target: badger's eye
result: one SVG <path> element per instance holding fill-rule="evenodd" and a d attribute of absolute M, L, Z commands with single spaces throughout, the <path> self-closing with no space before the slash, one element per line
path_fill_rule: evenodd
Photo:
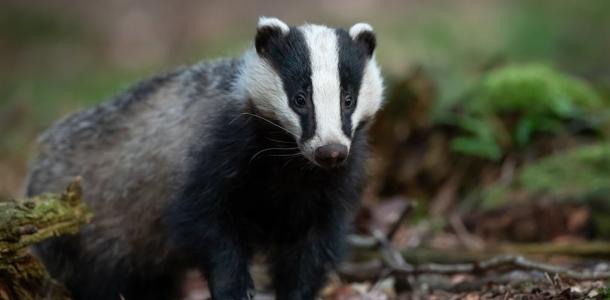
<path fill-rule="evenodd" d="M 344 108 L 348 108 L 346 109 L 352 108 L 353 104 L 354 106 L 354 101 L 352 95 L 348 93 L 345 93 L 343 99 L 343 104 Z"/>
<path fill-rule="evenodd" d="M 305 107 L 306 103 L 306 98 L 304 93 L 298 93 L 294 98 L 293 100 L 296 106 L 301 107 Z"/>

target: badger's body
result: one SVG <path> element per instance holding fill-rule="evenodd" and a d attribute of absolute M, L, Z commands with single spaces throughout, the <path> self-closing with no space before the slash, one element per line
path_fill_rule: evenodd
<path fill-rule="evenodd" d="M 289 28 L 279 20 L 262 18 L 257 31 L 256 48 L 238 59 L 199 64 L 145 81 L 115 99 L 71 116 L 57 124 L 41 137 L 39 155 L 31 165 L 27 187 L 28 195 L 60 191 L 76 176 L 82 176 L 85 199 L 95 214 L 94 220 L 77 235 L 58 238 L 44 243 L 35 249 L 53 276 L 64 282 L 77 299 L 171 299 L 179 297 L 179 286 L 185 268 L 198 266 L 207 278 L 214 299 L 245 299 L 253 286 L 248 271 L 249 260 L 257 250 L 268 254 L 278 299 L 313 299 L 324 281 L 324 276 L 339 259 L 348 223 L 364 184 L 367 123 L 379 107 L 381 99 L 381 79 L 372 57 L 374 38 L 369 26 L 355 25 L 350 32 L 312 25 Z M 333 61 L 313 47 L 320 43 L 329 44 L 338 52 Z M 314 97 L 325 94 L 324 104 Z M 331 77 L 332 64 L 338 69 Z"/>
<path fill-rule="evenodd" d="M 48 192 L 60 192 L 76 175 L 83 178 L 84 198 L 95 214 L 92 224 L 85 226 L 79 235 L 61 238 L 42 244 L 37 250 L 50 272 L 67 283 L 72 290 L 92 291 L 75 299 L 119 299 L 111 296 L 131 272 L 146 274 L 173 273 L 154 284 L 136 292 L 144 295 L 157 286 L 169 284 L 181 266 L 174 259 L 183 258 L 172 253 L 163 223 L 164 212 L 188 172 L 188 153 L 195 143 L 204 144 L 211 133 L 209 129 L 225 108 L 243 106 L 243 100 L 231 98 L 229 82 L 239 69 L 240 61 L 222 61 L 211 64 L 205 64 L 183 69 L 145 81 L 113 100 L 75 114 L 58 123 L 41 137 L 39 155 L 31 167 L 27 189 L 28 196 Z"/>

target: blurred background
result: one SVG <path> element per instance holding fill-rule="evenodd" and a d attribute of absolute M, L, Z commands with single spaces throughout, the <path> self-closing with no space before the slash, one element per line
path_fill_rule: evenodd
<path fill-rule="evenodd" d="M 138 81 L 159 72 L 206 59 L 237 55 L 252 45 L 255 26 L 259 15 L 276 16 L 293 25 L 307 22 L 346 27 L 360 21 L 372 23 L 378 36 L 377 56 L 387 81 L 387 103 L 370 135 L 374 151 L 365 205 L 356 223 L 358 232 L 365 232 L 372 226 L 386 229 L 399 218 L 398 212 L 409 203 L 417 203 L 407 225 L 400 229 L 394 241 L 400 249 L 427 249 L 425 260 L 449 259 L 448 255 L 433 256 L 433 249 L 463 249 L 474 252 L 504 244 L 531 246 L 520 251 L 562 255 L 566 245 L 583 245 L 577 255 L 603 257 L 610 253 L 604 242 L 610 235 L 610 2 L 603 0 L 581 1 L 451 1 L 345 0 L 297 2 L 277 1 L 174 1 L 150 0 L 65 1 L 3 0 L 0 9 L 0 198 L 19 195 L 28 160 L 34 152 L 36 136 L 62 116 L 105 100 Z M 415 261 L 418 251 L 411 251 Z"/>

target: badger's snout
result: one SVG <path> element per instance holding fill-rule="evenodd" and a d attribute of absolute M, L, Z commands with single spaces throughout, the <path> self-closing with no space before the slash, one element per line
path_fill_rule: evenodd
<path fill-rule="evenodd" d="M 315 151 L 315 162 L 324 167 L 334 167 L 339 165 L 344 162 L 348 155 L 348 147 L 344 145 L 340 144 L 333 143 L 318 147 Z"/>

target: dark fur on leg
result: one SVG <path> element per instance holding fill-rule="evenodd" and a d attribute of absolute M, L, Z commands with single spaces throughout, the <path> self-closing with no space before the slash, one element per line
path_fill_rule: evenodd
<path fill-rule="evenodd" d="M 336 265 L 343 253 L 343 231 L 336 229 L 343 227 L 339 224 L 335 224 L 337 228 L 327 228 L 328 232 L 321 232 L 315 233 L 300 242 L 293 245 L 281 246 L 274 255 L 273 260 L 272 274 L 274 286 L 276 290 L 277 300 L 301 300 L 314 299 L 317 293 L 322 287 L 326 281 L 328 272 L 336 267 Z"/>
<path fill-rule="evenodd" d="M 207 279 L 213 299 L 248 299 L 248 293 L 253 287 L 252 280 L 249 274 L 248 265 L 251 255 L 249 248 L 236 232 L 230 232 L 233 227 L 224 221 L 230 217 L 219 215 L 220 219 L 211 220 L 210 216 L 202 216 L 204 222 L 193 223 L 190 234 L 182 226 L 177 227 L 183 229 L 179 232 L 183 236 L 190 235 L 189 241 L 183 241 L 183 245 L 187 247 Z M 187 220 L 194 216 L 181 208 L 177 208 L 179 216 Z"/>
<path fill-rule="evenodd" d="M 344 167 L 330 170 L 313 167 L 304 157 L 290 158 L 267 156 L 254 156 L 261 151 L 273 147 L 288 147 L 284 145 L 273 144 L 273 140 L 289 141 L 290 137 L 273 126 L 252 117 L 240 117 L 240 111 L 224 112 L 213 129 L 215 140 L 207 140 L 202 147 L 193 151 L 192 169 L 183 190 L 168 211 L 169 232 L 175 242 L 193 256 L 210 284 L 213 299 L 248 299 L 247 290 L 252 285 L 247 265 L 254 250 L 273 249 L 271 257 L 278 299 L 314 299 L 318 291 L 325 281 L 326 273 L 333 268 L 341 255 L 346 226 L 359 199 L 363 184 L 366 149 L 364 129 L 360 128 L 353 141 L 352 152 Z"/>

